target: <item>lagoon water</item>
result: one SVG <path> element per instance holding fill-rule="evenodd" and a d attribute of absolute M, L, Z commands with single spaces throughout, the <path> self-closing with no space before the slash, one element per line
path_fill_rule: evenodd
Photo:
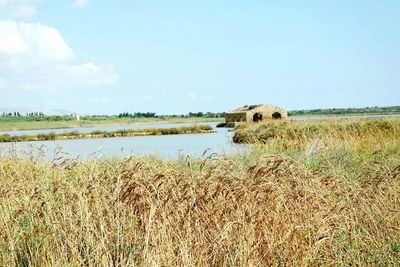
<path fill-rule="evenodd" d="M 173 135 L 157 136 L 129 137 L 112 138 L 90 139 L 64 140 L 8 143 L 0 143 L 0 156 L 8 155 L 11 153 L 16 153 L 21 156 L 33 157 L 42 156 L 51 160 L 61 156 L 65 158 L 77 157 L 83 159 L 116 157 L 123 158 L 135 155 L 154 155 L 164 159 L 174 159 L 187 156 L 198 157 L 202 157 L 204 152 L 207 151 L 206 156 L 212 153 L 225 154 L 231 154 L 240 153 L 246 151 L 247 145 L 235 144 L 231 142 L 233 133 L 229 129 L 223 128 L 216 128 L 216 122 L 201 122 L 200 124 L 207 124 L 213 127 L 216 132 L 207 134 Z M 0 134 L 21 135 L 25 135 L 54 132 L 58 133 L 74 131 L 81 132 L 91 132 L 96 130 L 111 131 L 126 129 L 155 128 L 164 128 L 195 125 L 196 123 L 140 123 L 123 125 L 54 129 L 31 130 L 25 131 L 12 131 L 0 132 Z M 291 120 L 313 120 L 345 118 L 388 117 L 393 117 L 400 116 L 400 114 L 394 114 L 390 115 L 370 115 L 362 116 L 358 115 L 348 116 L 316 116 L 292 117 Z"/>
<path fill-rule="evenodd" d="M 164 159 L 174 159 L 187 156 L 198 157 L 202 157 L 205 151 L 207 156 L 212 153 L 225 154 L 231 154 L 243 152 L 247 146 L 232 143 L 232 132 L 225 128 L 216 128 L 216 122 L 209 123 L 198 123 L 203 125 L 207 124 L 211 126 L 215 129 L 215 133 L 201 134 L 175 135 L 132 137 L 89 139 L 65 140 L 9 143 L 0 144 L 0 156 L 16 153 L 21 156 L 35 157 L 44 155 L 48 159 L 52 160 L 62 156 L 66 158 L 78 157 L 82 159 L 116 157 L 123 158 L 135 155 L 154 155 Z M 101 130 L 112 131 L 122 129 L 158 128 L 165 127 L 164 128 L 194 125 L 195 123 L 146 123 L 142 124 L 133 124 L 113 126 L 106 126 L 87 128 L 73 128 L 61 129 L 4 132 L 12 135 L 33 134 L 54 132 L 59 133 L 71 131 L 86 132 L 90 132 L 96 130 Z"/>
<path fill-rule="evenodd" d="M 0 134 L 10 134 L 11 136 L 16 135 L 30 135 L 52 133 L 76 132 L 87 133 L 92 132 L 97 130 L 104 131 L 114 131 L 128 129 L 132 129 L 155 128 L 169 128 L 186 126 L 190 126 L 198 124 L 199 125 L 210 125 L 215 127 L 217 123 L 213 122 L 188 123 L 166 123 L 160 122 L 158 123 L 136 123 L 117 125 L 111 125 L 88 127 L 74 127 L 70 128 L 50 129 L 26 130 L 4 131 L 0 131 Z"/>

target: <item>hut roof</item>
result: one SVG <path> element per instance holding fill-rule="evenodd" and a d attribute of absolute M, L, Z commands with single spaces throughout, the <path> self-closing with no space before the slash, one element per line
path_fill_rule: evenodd
<path fill-rule="evenodd" d="M 258 105 L 246 105 L 242 107 L 238 108 L 228 112 L 226 113 L 238 113 L 247 112 L 249 111 L 258 109 L 263 108 L 267 108 L 280 109 L 281 111 L 281 108 L 272 105 L 266 104 L 260 104 Z"/>

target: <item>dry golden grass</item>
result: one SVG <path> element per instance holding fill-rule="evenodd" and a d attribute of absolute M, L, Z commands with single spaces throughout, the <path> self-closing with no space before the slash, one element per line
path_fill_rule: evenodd
<path fill-rule="evenodd" d="M 393 118 L 386 118 L 348 119 L 305 121 L 268 121 L 257 124 L 242 125 L 237 128 L 234 136 L 233 141 L 237 143 L 267 143 L 274 139 L 283 139 L 287 142 L 297 142 L 301 145 L 313 138 L 321 138 L 339 140 L 345 141 L 350 138 L 353 142 L 371 136 L 383 139 L 387 136 L 392 137 L 400 132 L 400 117 Z"/>
<path fill-rule="evenodd" d="M 344 139 L 327 134 L 304 142 L 274 139 L 260 146 L 254 146 L 247 154 L 234 156 L 210 155 L 200 159 L 183 158 L 176 161 L 162 161 L 150 157 L 84 162 L 69 160 L 57 164 L 13 157 L 0 159 L 0 266 L 246 266 L 359 265 L 387 265 L 398 266 L 400 262 L 400 150 L 399 132 L 384 135 L 374 132 L 355 137 L 349 136 Z"/>

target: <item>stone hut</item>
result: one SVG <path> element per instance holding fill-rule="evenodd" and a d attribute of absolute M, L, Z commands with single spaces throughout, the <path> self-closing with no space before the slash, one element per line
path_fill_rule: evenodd
<path fill-rule="evenodd" d="M 288 112 L 281 108 L 271 105 L 262 104 L 260 105 L 248 105 L 238 108 L 226 113 L 226 125 L 233 126 L 237 123 L 255 123 L 267 120 L 282 119 L 288 119 Z"/>

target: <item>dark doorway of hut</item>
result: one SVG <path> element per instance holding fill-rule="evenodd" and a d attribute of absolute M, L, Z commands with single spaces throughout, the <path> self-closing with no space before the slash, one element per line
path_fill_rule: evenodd
<path fill-rule="evenodd" d="M 255 113 L 253 116 L 253 122 L 258 123 L 256 122 L 260 122 L 263 118 L 262 114 L 260 113 Z"/>
<path fill-rule="evenodd" d="M 282 117 L 280 113 L 278 112 L 274 112 L 272 115 L 272 119 L 281 119 Z"/>

